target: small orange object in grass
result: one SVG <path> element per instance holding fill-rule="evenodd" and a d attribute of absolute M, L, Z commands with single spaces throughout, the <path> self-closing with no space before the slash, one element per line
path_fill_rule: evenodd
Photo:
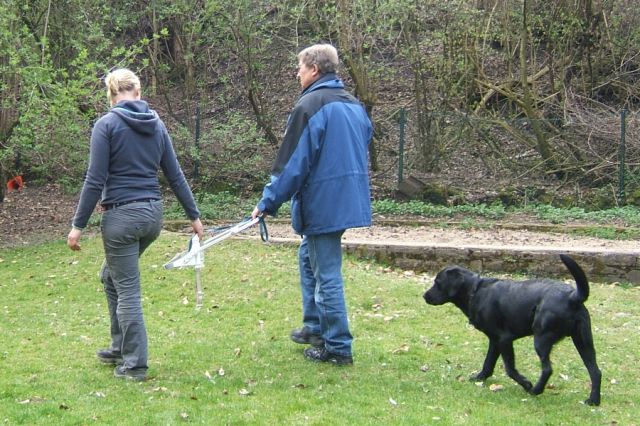
<path fill-rule="evenodd" d="M 18 191 L 22 191 L 24 185 L 23 181 L 22 176 L 19 175 L 14 177 L 7 182 L 7 192 Z"/>

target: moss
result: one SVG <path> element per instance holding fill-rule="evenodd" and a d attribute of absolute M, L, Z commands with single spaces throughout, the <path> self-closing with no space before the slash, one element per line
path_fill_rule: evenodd
<path fill-rule="evenodd" d="M 517 207 L 525 205 L 532 202 L 536 203 L 551 204 L 553 201 L 553 195 L 547 193 L 544 188 L 520 187 L 508 187 L 501 190 L 498 194 L 497 198 L 505 207 Z"/>
<path fill-rule="evenodd" d="M 546 194 L 540 200 L 539 199 L 540 203 L 552 205 L 559 208 L 570 208 L 576 206 L 576 200 L 575 196 L 571 195 L 559 196 L 555 196 L 551 194 Z"/>
<path fill-rule="evenodd" d="M 512 188 L 507 188 L 502 190 L 498 194 L 498 198 L 501 203 L 505 206 L 519 206 L 522 202 L 522 197 L 517 192 L 517 191 Z"/>
<path fill-rule="evenodd" d="M 638 188 L 627 195 L 626 200 L 627 204 L 633 206 L 640 207 L 640 188 Z"/>
<path fill-rule="evenodd" d="M 616 198 L 612 195 L 610 191 L 607 190 L 603 191 L 596 191 L 592 192 L 585 197 L 585 208 L 589 210 L 603 210 L 612 208 L 616 207 Z"/>

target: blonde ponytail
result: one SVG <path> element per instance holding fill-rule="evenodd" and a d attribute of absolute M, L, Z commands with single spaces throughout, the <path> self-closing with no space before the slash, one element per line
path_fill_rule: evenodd
<path fill-rule="evenodd" d="M 106 76 L 104 81 L 107 88 L 107 97 L 110 103 L 113 104 L 113 100 L 119 93 L 133 91 L 140 91 L 141 87 L 139 78 L 130 70 L 124 68 L 118 69 L 112 71 Z"/>

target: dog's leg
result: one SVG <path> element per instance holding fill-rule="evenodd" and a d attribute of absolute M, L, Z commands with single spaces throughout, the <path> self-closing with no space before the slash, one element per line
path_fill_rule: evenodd
<path fill-rule="evenodd" d="M 500 342 L 500 352 L 502 356 L 505 368 L 507 375 L 523 387 L 526 391 L 530 391 L 532 387 L 531 382 L 518 372 L 515 366 L 515 357 L 513 347 L 513 340 L 509 339 L 502 339 Z"/>
<path fill-rule="evenodd" d="M 591 381 L 591 392 L 589 398 L 583 402 L 588 405 L 600 405 L 601 379 L 602 375 L 596 361 L 596 355 L 589 321 L 587 321 L 585 326 L 583 322 L 578 328 L 578 331 L 572 335 L 572 340 L 584 363 L 589 373 Z"/>
<path fill-rule="evenodd" d="M 471 377 L 471 380 L 479 381 L 484 380 L 491 376 L 492 376 L 497 361 L 500 353 L 497 340 L 490 338 L 488 350 L 483 364 L 482 370 L 477 374 Z"/>
<path fill-rule="evenodd" d="M 537 395 L 543 393 L 546 385 L 553 371 L 550 359 L 550 355 L 553 345 L 562 337 L 550 333 L 534 336 L 534 346 L 541 363 L 541 374 L 535 386 L 530 391 L 531 394 Z"/>

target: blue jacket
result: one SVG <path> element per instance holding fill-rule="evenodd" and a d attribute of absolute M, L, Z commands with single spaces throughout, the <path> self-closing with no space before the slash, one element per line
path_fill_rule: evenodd
<path fill-rule="evenodd" d="M 271 182 L 264 187 L 262 198 L 258 204 L 258 210 L 274 216 L 282 204 L 291 198 L 292 228 L 300 235 L 316 235 L 371 225 L 371 210 L 368 165 L 368 145 L 372 136 L 372 126 L 366 112 L 357 99 L 344 90 L 344 85 L 335 74 L 326 74 L 304 90 L 289 117 L 284 138 L 271 172 Z"/>
<path fill-rule="evenodd" d="M 164 124 L 155 111 L 150 109 L 144 100 L 120 102 L 96 122 L 91 135 L 89 164 L 77 209 L 73 221 L 73 226 L 81 229 L 85 227 L 98 201 L 102 204 L 118 203 L 142 199 L 161 199 L 161 193 L 157 170 L 162 170 L 178 200 L 191 220 L 197 219 L 200 214 L 187 181 L 179 164 L 169 135 Z"/>

